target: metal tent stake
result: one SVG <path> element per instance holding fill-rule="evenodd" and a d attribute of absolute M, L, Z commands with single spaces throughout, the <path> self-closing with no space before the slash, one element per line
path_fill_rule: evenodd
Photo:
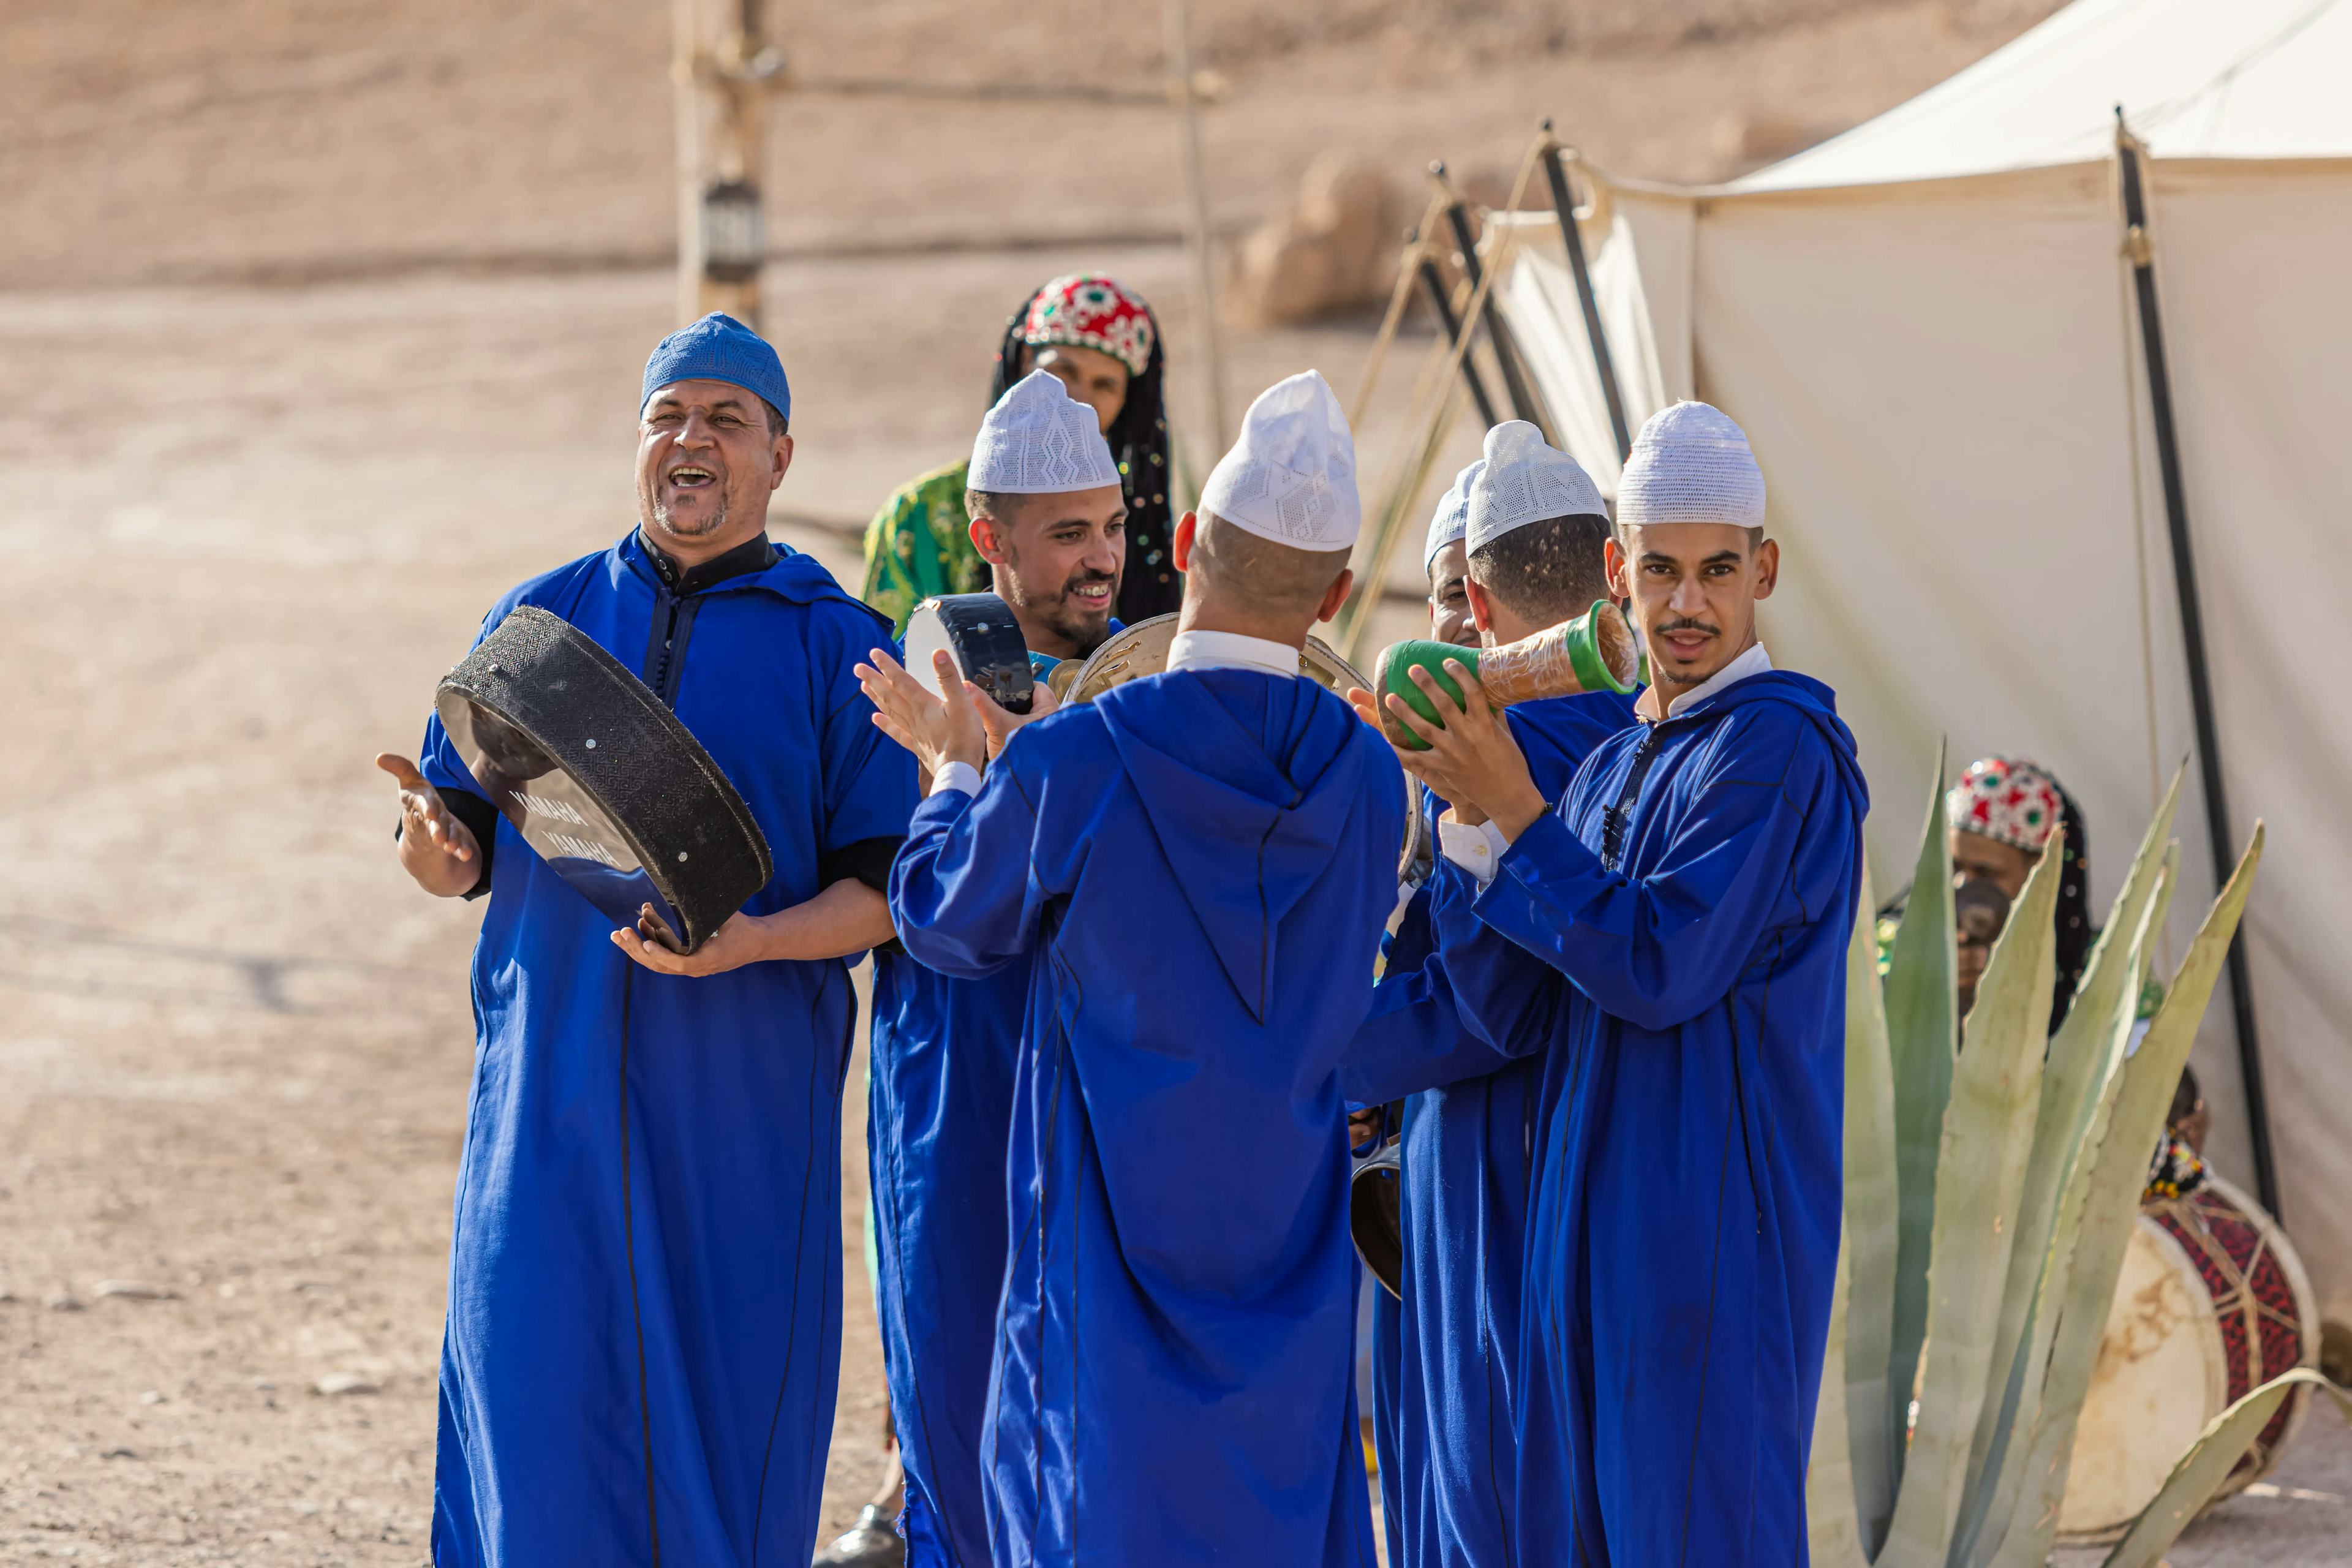
<path fill-rule="evenodd" d="M 1490 289 L 1479 314 L 1516 417 L 1544 429 L 1548 440 L 1551 436 L 1540 404 L 1534 398 L 1520 372 L 1515 345 Z M 1465 202 L 1451 190 L 1442 161 L 1431 163 L 1430 176 L 1448 196 L 1444 214 L 1454 236 L 1465 276 L 1474 291 L 1485 275 Z"/>
<path fill-rule="evenodd" d="M 2116 145 L 2126 226 L 2126 252 L 2132 265 L 2154 433 L 2158 457 L 2216 885 L 2225 885 L 2234 867 L 2234 837 L 2228 810 L 2207 649 L 2147 219 L 2138 143 L 2131 137 L 2116 107 Z M 2282 1220 L 2280 1196 L 2242 923 L 2228 950 L 2227 963 L 2242 1087 L 2245 1095 L 2258 1196 L 2271 1215 Z"/>
<path fill-rule="evenodd" d="M 1576 216 L 1576 208 L 1559 145 L 1551 142 L 1552 121 L 1546 118 L 1540 125 L 1549 144 L 1542 153 L 1542 161 L 1577 291 L 1595 368 L 1603 393 L 1621 465 L 1630 457 L 1632 436 L 1608 340 L 1602 324 Z"/>
<path fill-rule="evenodd" d="M 1423 251 L 1418 264 L 1419 277 L 1448 344 L 1459 342 L 1461 328 L 1443 278 L 1434 261 Z M 1482 432 L 1501 422 L 1487 390 L 1469 355 L 1465 353 L 1460 361 L 1461 376 L 1482 419 Z M 1409 247 L 1422 237 L 1417 230 L 1407 238 Z"/>

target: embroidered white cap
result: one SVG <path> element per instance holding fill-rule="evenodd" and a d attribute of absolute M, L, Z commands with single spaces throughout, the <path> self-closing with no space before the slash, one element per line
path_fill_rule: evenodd
<path fill-rule="evenodd" d="M 1466 542 L 1472 553 L 1494 540 L 1527 524 L 1550 519 L 1581 515 L 1608 515 L 1597 487 L 1576 459 L 1547 445 L 1536 425 L 1513 419 L 1492 427 L 1486 437 L 1484 468 L 1470 491 Z"/>
<path fill-rule="evenodd" d="M 1486 462 L 1482 458 L 1464 468 L 1439 503 L 1429 528 L 1424 552 L 1424 574 L 1443 548 L 1465 537 L 1470 508 L 1472 489 Z"/>
<path fill-rule="evenodd" d="M 1701 402 L 1680 402 L 1656 413 L 1643 425 L 1624 467 L 1617 496 L 1617 523 L 1622 528 L 1682 523 L 1713 523 L 1760 529 L 1765 521 L 1765 484 L 1745 431 L 1720 410 Z"/>
<path fill-rule="evenodd" d="M 1121 479 L 1092 405 L 1071 399 L 1063 382 L 1046 371 L 1034 371 L 1013 385 L 982 420 L 965 483 L 972 490 L 1009 494 L 1064 493 L 1120 485 Z"/>
<path fill-rule="evenodd" d="M 1246 412 L 1239 438 L 1212 471 L 1201 497 L 1200 510 L 1267 540 L 1307 551 L 1333 551 L 1354 544 L 1362 521 L 1353 443 L 1340 404 L 1319 374 L 1311 370 L 1286 378 L 1260 395 Z"/>

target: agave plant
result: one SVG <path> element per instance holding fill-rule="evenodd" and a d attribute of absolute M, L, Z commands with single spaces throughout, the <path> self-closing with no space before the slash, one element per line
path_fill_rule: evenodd
<path fill-rule="evenodd" d="M 2045 854 L 2016 903 L 1965 1019 L 1957 1013 L 1953 884 L 1942 790 L 1937 790 L 1883 989 L 1878 976 L 1866 875 L 1849 958 L 1844 1233 L 1808 1481 L 1811 1546 L 1818 1568 L 2042 1568 L 2054 1539 L 2076 1428 L 2149 1163 L 2175 1087 L 2242 910 L 2262 851 L 2262 826 L 2207 916 L 2141 1045 L 2126 1054 L 2140 991 L 2178 880 L 2179 847 L 2169 837 L 2180 784 L 2177 775 L 2138 849 L 2058 1034 L 2047 1033 L 2060 856 Z M 2106 1560 L 2109 1568 L 2147 1568 L 2210 1497 L 2295 1384 L 2325 1381 L 2296 1372 L 2253 1391 L 2217 1419 L 2181 1459 L 2159 1495 Z"/>

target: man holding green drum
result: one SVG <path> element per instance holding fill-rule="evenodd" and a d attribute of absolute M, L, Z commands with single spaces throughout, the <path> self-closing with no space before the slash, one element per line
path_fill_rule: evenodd
<path fill-rule="evenodd" d="M 1517 1561 L 1510 1548 L 1521 1258 L 1530 1178 L 1530 1133 L 1539 1123 L 1544 1064 L 1520 1059 L 1452 1083 L 1464 1026 L 1429 971 L 1433 942 L 1428 889 L 1414 895 L 1389 946 L 1370 1018 L 1341 1074 L 1351 1103 L 1402 1102 L 1399 1212 L 1402 1265 L 1398 1298 L 1382 1294 L 1375 1307 L 1376 1432 L 1391 1563 L 1500 1565 Z M 1433 629 L 1441 632 L 1443 563 L 1460 555 L 1465 617 L 1486 654 L 1436 642 L 1414 645 L 1455 658 L 1492 658 L 1492 650 L 1555 632 L 1606 594 L 1605 549 L 1611 528 L 1597 488 L 1573 458 L 1550 448 L 1532 424 L 1511 421 L 1487 435 L 1485 458 L 1464 470 L 1433 520 L 1426 557 L 1431 567 Z M 1607 737 L 1634 722 L 1631 700 L 1619 690 L 1535 698 L 1507 709 L 1507 725 L 1534 777 L 1552 799 L 1565 791 L 1585 754 Z M 1424 792 L 1424 805 L 1433 817 L 1446 802 Z M 1440 834 L 1476 831 L 1442 823 Z"/>

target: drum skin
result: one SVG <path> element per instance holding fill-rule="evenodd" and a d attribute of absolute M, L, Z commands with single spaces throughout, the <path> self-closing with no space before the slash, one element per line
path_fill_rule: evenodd
<path fill-rule="evenodd" d="M 2160 1489 L 2175 1465 L 2214 1417 L 2256 1386 L 2294 1367 L 2316 1364 L 2318 1321 L 2310 1287 L 2299 1259 L 2277 1226 L 2246 1195 L 2209 1172 L 2204 1184 L 2186 1195 L 2144 1204 L 2127 1249 L 2080 1422 L 2060 1520 L 2059 1540 L 2072 1545 L 2117 1540 Z M 2213 1497 L 2218 1502 L 2266 1474 L 2303 1415 L 2307 1390 L 2293 1391 Z"/>
<path fill-rule="evenodd" d="M 689 952 L 767 884 L 773 873 L 771 850 L 749 808 L 715 761 L 653 691 L 590 637 L 551 613 L 528 605 L 513 610 L 437 687 L 436 710 L 461 760 L 503 816 L 555 871 L 620 927 L 637 922 L 640 910 L 651 906 L 655 937 L 677 951 Z"/>

